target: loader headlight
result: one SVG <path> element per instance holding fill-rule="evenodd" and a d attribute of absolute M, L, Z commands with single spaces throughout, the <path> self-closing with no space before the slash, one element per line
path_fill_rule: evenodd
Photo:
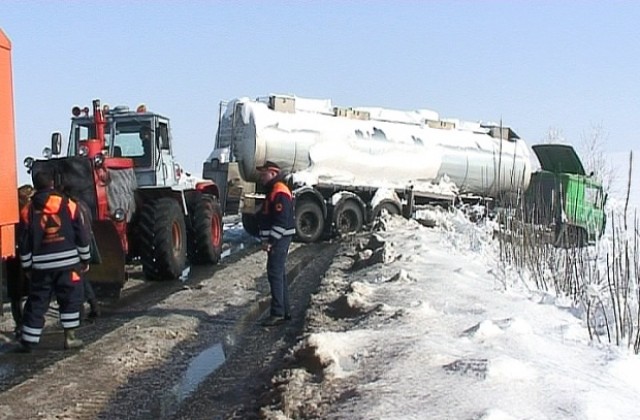
<path fill-rule="evenodd" d="M 85 145 L 81 145 L 78 151 L 78 155 L 81 156 L 88 156 L 89 152 L 89 150 L 87 146 Z"/>
<path fill-rule="evenodd" d="M 126 213 L 125 212 L 122 208 L 117 208 L 113 214 L 113 219 L 117 222 L 121 222 L 125 220 Z"/>
<path fill-rule="evenodd" d="M 35 160 L 31 157 L 28 157 L 24 159 L 23 163 L 25 167 L 29 170 L 32 168 L 34 161 Z"/>
<path fill-rule="evenodd" d="M 53 156 L 52 149 L 49 147 L 45 147 L 42 152 L 42 154 L 45 159 L 49 159 Z"/>
<path fill-rule="evenodd" d="M 95 167 L 99 168 L 100 166 L 101 168 L 104 163 L 104 155 L 101 153 L 99 153 L 94 156 L 94 163 Z"/>

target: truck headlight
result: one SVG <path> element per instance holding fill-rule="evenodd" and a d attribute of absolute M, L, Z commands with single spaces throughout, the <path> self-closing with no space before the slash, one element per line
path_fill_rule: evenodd
<path fill-rule="evenodd" d="M 113 215 L 113 219 L 117 222 L 121 222 L 125 220 L 126 213 L 125 212 L 122 208 L 118 208 L 114 211 Z"/>
<path fill-rule="evenodd" d="M 95 167 L 100 168 L 104 163 L 104 155 L 101 153 L 99 153 L 94 156 L 94 163 Z"/>
<path fill-rule="evenodd" d="M 32 157 L 28 157 L 24 159 L 23 163 L 25 167 L 29 170 L 31 170 L 32 166 L 33 166 L 34 160 Z"/>

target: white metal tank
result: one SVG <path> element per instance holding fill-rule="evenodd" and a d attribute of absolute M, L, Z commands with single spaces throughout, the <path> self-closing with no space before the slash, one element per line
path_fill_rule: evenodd
<path fill-rule="evenodd" d="M 429 110 L 401 111 L 379 108 L 347 108 L 333 107 L 330 100 L 307 99 L 293 96 L 273 95 L 255 100 L 244 98 L 231 101 L 220 121 L 217 147 L 230 146 L 239 165 L 242 177 L 248 181 L 257 181 L 256 167 L 268 160 L 293 173 L 295 181 L 309 185 L 328 184 L 356 186 L 405 188 L 412 184 L 415 191 L 432 191 L 442 188 L 454 193 L 490 196 L 524 190 L 528 186 L 531 170 L 529 150 L 525 143 L 509 128 L 449 119 L 440 119 L 437 113 Z"/>

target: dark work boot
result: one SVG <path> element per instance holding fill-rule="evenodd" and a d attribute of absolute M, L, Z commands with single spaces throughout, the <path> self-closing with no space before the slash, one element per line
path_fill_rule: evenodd
<path fill-rule="evenodd" d="M 90 310 L 89 315 L 88 313 L 88 318 L 93 319 L 100 317 L 101 313 L 100 308 L 96 299 L 91 299 L 93 300 L 89 300 Z"/>
<path fill-rule="evenodd" d="M 20 325 L 16 325 L 14 329 L 14 336 L 16 340 L 21 341 L 22 335 L 22 326 Z"/>
<path fill-rule="evenodd" d="M 281 316 L 270 315 L 269 317 L 263 320 L 262 320 L 260 324 L 265 327 L 271 327 L 280 325 L 284 323 L 285 322 L 285 318 Z"/>
<path fill-rule="evenodd" d="M 64 349 L 68 350 L 69 349 L 76 349 L 81 347 L 84 345 L 83 341 L 77 338 L 76 338 L 74 329 L 65 329 L 64 332 Z"/>
<path fill-rule="evenodd" d="M 19 340 L 19 347 L 15 350 L 19 353 L 31 353 L 34 347 L 34 344 L 27 342 L 23 340 Z"/>
<path fill-rule="evenodd" d="M 22 310 L 22 299 L 11 299 L 11 312 L 16 326 L 14 331 L 17 339 L 20 339 L 19 335 L 23 321 Z"/>

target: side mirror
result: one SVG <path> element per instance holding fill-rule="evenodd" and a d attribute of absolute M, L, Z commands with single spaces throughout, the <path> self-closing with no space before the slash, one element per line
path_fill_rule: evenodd
<path fill-rule="evenodd" d="M 52 155 L 60 155 L 62 147 L 62 134 L 59 132 L 54 132 L 51 137 L 51 149 Z"/>

